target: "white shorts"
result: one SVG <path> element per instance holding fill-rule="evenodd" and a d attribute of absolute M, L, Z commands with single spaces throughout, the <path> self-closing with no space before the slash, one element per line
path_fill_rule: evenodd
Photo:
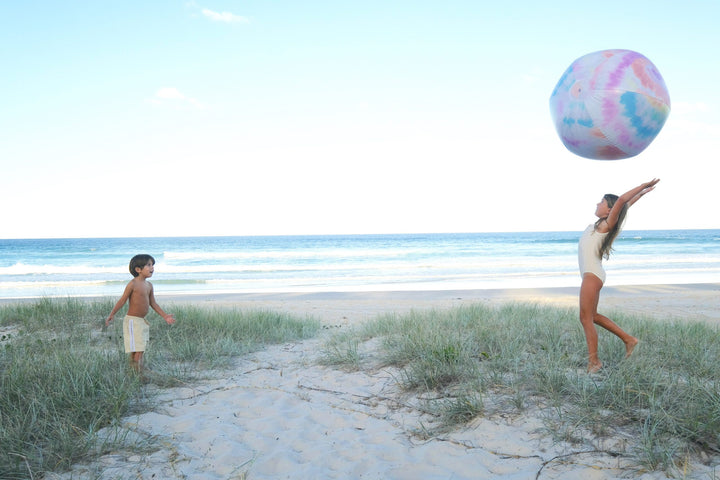
<path fill-rule="evenodd" d="M 136 352 L 144 352 L 149 341 L 149 330 L 150 326 L 148 322 L 143 318 L 126 315 L 123 322 L 123 332 L 125 352 L 127 353 Z"/>

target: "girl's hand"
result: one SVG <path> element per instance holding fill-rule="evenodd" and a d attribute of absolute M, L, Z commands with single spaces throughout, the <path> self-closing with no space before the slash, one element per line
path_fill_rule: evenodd
<path fill-rule="evenodd" d="M 630 197 L 626 199 L 628 208 L 630 207 L 642 197 L 654 189 L 656 184 L 661 180 L 658 179 L 654 179 L 650 181 L 645 183 L 644 183 L 632 190 L 623 195 Z"/>
<path fill-rule="evenodd" d="M 661 180 L 656 178 L 652 180 L 651 181 L 644 184 L 643 185 L 644 189 L 652 188 Z"/>

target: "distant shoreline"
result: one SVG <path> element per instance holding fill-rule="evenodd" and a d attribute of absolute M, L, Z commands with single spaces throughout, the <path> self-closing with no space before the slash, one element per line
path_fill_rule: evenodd
<path fill-rule="evenodd" d="M 399 313 L 420 309 L 447 308 L 475 303 L 501 304 L 511 302 L 535 303 L 566 308 L 577 308 L 579 287 L 538 288 L 407 291 L 286 293 L 248 293 L 205 295 L 166 295 L 156 294 L 159 302 L 168 303 L 194 303 L 200 306 L 241 306 L 245 308 L 265 308 L 293 313 L 314 315 L 325 321 L 337 321 L 350 322 L 367 319 L 380 314 L 392 312 Z M 626 313 L 643 314 L 658 318 L 668 317 L 686 320 L 720 321 L 720 283 L 608 286 L 601 292 L 600 309 L 604 311 L 621 311 Z"/>
<path fill-rule="evenodd" d="M 384 313 L 401 313 L 414 310 L 451 307 L 476 303 L 500 304 L 510 302 L 534 303 L 576 309 L 579 287 L 550 287 L 544 288 L 478 289 L 468 290 L 425 290 L 348 292 L 334 291 L 299 293 L 230 293 L 164 294 L 159 291 L 155 293 L 158 301 L 165 309 L 172 309 L 172 304 L 195 304 L 201 307 L 233 307 L 276 310 L 302 316 L 314 316 L 326 323 L 342 324 L 362 321 Z M 674 284 L 607 286 L 601 292 L 600 311 L 621 311 L 625 313 L 642 314 L 657 318 L 665 318 L 720 322 L 720 283 L 699 283 L 695 284 Z M 0 298 L 0 304 L 38 301 L 34 298 Z M 93 297 L 73 297 L 91 300 L 115 297 L 97 296 Z"/>

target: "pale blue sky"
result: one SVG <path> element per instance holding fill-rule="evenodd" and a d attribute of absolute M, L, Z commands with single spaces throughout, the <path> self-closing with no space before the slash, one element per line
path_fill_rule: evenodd
<path fill-rule="evenodd" d="M 592 221 L 595 204 L 605 192 L 620 193 L 652 177 L 663 178 L 656 191 L 633 208 L 627 229 L 718 228 L 716 172 L 720 149 L 719 36 L 720 1 L 491 2 L 477 1 L 186 1 L 0 1 L 0 203 L 2 207 L 0 238 L 63 237 L 581 230 Z M 636 158 L 612 162 L 592 161 L 573 155 L 562 146 L 550 119 L 548 99 L 560 75 L 579 55 L 610 48 L 637 50 L 654 62 L 666 81 L 672 102 L 670 118 L 653 144 Z"/>

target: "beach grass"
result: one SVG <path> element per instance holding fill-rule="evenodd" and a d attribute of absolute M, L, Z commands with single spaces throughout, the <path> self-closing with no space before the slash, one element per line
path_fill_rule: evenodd
<path fill-rule="evenodd" d="M 633 356 L 626 360 L 623 342 L 600 329 L 600 355 L 605 365 L 599 374 L 586 375 L 586 347 L 576 310 L 510 302 L 498 308 L 480 304 L 444 310 L 415 311 L 406 314 L 386 315 L 338 331 L 325 342 L 321 357 L 323 363 L 350 370 L 390 369 L 402 390 L 417 393 L 423 411 L 433 418 L 418 434 L 434 435 L 473 423 L 476 418 L 518 418 L 526 414 L 543 417 L 545 434 L 579 447 L 628 458 L 643 469 L 679 471 L 684 461 L 717 455 L 720 445 L 720 373 L 716 367 L 720 352 L 720 332 L 712 325 L 675 319 L 660 320 L 611 312 L 612 318 L 642 341 Z M 71 299 L 47 300 L 0 305 L 0 479 L 41 478 L 45 472 L 62 471 L 76 462 L 119 449 L 154 450 L 152 439 L 142 439 L 122 428 L 121 418 L 154 409 L 152 390 L 128 368 L 127 355 L 122 351 L 121 313 L 108 330 L 101 327 L 114 301 Z M 178 305 L 168 309 L 179 320 L 171 327 L 151 313 L 152 342 L 145 358 L 155 387 L 169 387 L 199 380 L 232 366 L 235 359 L 270 344 L 303 339 L 316 335 L 321 327 L 319 321 L 274 312 Z"/>
<path fill-rule="evenodd" d="M 126 431 L 120 427 L 120 420 L 128 415 L 153 409 L 152 398 L 141 378 L 128 368 L 128 360 L 122 345 L 122 310 L 108 329 L 103 329 L 104 320 L 114 304 L 112 300 L 88 300 L 69 298 L 13 303 L 0 306 L 0 479 L 41 478 L 46 472 L 63 470 L 76 462 L 126 445 Z M 200 379 L 208 372 L 230 366 L 233 359 L 270 344 L 312 337 L 320 328 L 319 322 L 309 318 L 297 318 L 279 313 L 233 309 L 214 309 L 180 306 L 172 309 L 178 321 L 169 327 L 153 312 L 148 318 L 151 324 L 151 343 L 146 355 L 147 366 L 152 370 L 152 382 L 161 388 Z M 153 444 L 140 442 L 130 448 L 153 448 Z M 116 433 L 107 434 L 108 427 Z"/>
<path fill-rule="evenodd" d="M 613 313 L 613 319 L 642 341 L 634 355 L 625 360 L 624 343 L 600 328 L 600 355 L 605 365 L 599 374 L 585 374 L 587 362 L 585 341 L 576 310 L 518 303 L 510 303 L 499 307 L 475 305 L 446 310 L 417 311 L 399 315 L 385 315 L 336 335 L 327 342 L 323 350 L 322 363 L 352 370 L 389 368 L 404 391 L 419 392 L 418 398 L 425 398 L 424 411 L 433 413 L 437 419 L 434 433 L 467 424 L 477 417 L 519 416 L 530 410 L 544 418 L 545 432 L 557 440 L 630 458 L 639 468 L 671 471 L 690 458 L 714 455 L 720 451 L 720 370 L 716 367 L 720 354 L 720 333 L 715 326 L 676 319 L 660 320 Z"/>

